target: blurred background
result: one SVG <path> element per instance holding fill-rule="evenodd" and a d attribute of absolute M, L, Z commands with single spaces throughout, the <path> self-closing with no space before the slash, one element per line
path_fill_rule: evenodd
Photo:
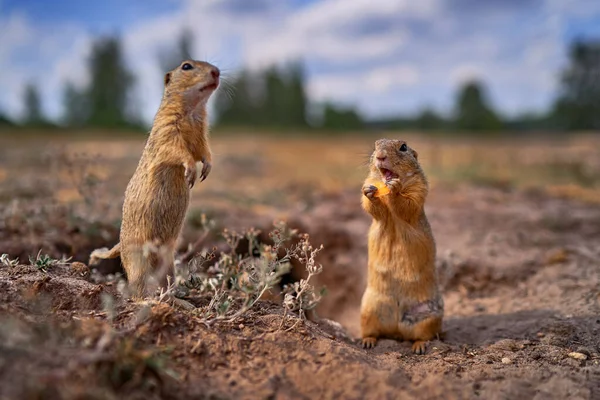
<path fill-rule="evenodd" d="M 327 0 L 172 0 L 84 2 L 79 1 L 5 0 L 0 2 L 0 117 L 3 127 L 135 129 L 148 130 L 161 98 L 163 73 L 187 57 L 208 60 L 224 70 L 226 85 L 211 102 L 211 118 L 217 127 L 246 127 L 284 130 L 313 129 L 340 130 L 389 129 L 503 131 L 538 131 L 591 130 L 600 129 L 600 3 L 588 0 L 527 0 L 519 1 L 439 0 L 409 1 L 405 0 L 355 1 Z"/>
<path fill-rule="evenodd" d="M 434 188 L 440 183 L 484 185 L 508 188 L 536 187 L 547 192 L 600 202 L 600 2 L 584 0 L 424 0 L 419 2 L 403 0 L 172 0 L 84 2 L 79 1 L 1 0 L 0 5 L 0 176 L 6 200 L 41 193 L 60 202 L 82 202 L 91 191 L 73 186 L 73 177 L 58 171 L 48 180 L 49 164 L 70 161 L 72 170 L 79 168 L 79 180 L 106 184 L 98 193 L 117 204 L 134 169 L 162 95 L 164 74 L 187 58 L 207 60 L 223 70 L 222 85 L 209 101 L 215 159 L 210 183 L 194 189 L 204 192 L 197 205 L 206 211 L 239 209 L 269 212 L 288 212 L 290 205 L 321 192 L 358 189 L 366 174 L 365 164 L 375 139 L 386 136 L 406 139 L 417 151 Z"/>
<path fill-rule="evenodd" d="M 287 215 L 313 207 L 322 193 L 354 192 L 360 189 L 374 140 L 381 137 L 404 138 L 417 150 L 434 192 L 442 185 L 486 186 L 504 189 L 534 189 L 600 204 L 600 2 L 585 0 L 419 0 L 166 0 L 85 2 L 64 0 L 0 0 L 0 201 L 34 209 L 49 201 L 85 209 L 84 215 L 111 216 L 118 227 L 123 193 L 137 163 L 162 95 L 164 74 L 187 58 L 210 61 L 222 70 L 222 84 L 209 101 L 214 167 L 206 184 L 195 186 L 190 219 L 207 212 L 218 220 L 238 210 L 245 216 Z"/>
<path fill-rule="evenodd" d="M 398 375 L 397 364 L 384 376 L 368 357 L 363 370 L 377 374 L 357 380 L 354 368 L 319 369 L 297 368 L 308 391 L 320 375 L 324 388 L 353 387 L 359 380 L 370 394 L 377 379 L 418 385 L 419 397 L 424 383 L 447 395 L 443 382 L 456 374 L 460 388 L 509 387 L 502 397 L 515 397 L 514 393 L 564 393 L 563 398 L 599 385 L 586 368 L 597 368 L 598 352 L 600 204 L 600 0 L 0 0 L 0 253 L 30 263 L 66 256 L 87 264 L 91 250 L 118 243 L 123 194 L 139 160 L 162 95 L 164 74 L 187 58 L 210 61 L 222 70 L 222 84 L 209 101 L 213 169 L 206 180 L 195 184 L 178 251 L 180 255 L 218 246 L 227 249 L 220 232 L 254 227 L 262 232 L 261 243 L 268 243 L 273 221 L 281 219 L 310 236 L 314 246 L 325 245 L 317 260 L 325 267 L 312 283 L 328 290 L 317 309 L 319 315 L 339 322 L 353 335 L 359 335 L 359 306 L 366 283 L 367 233 L 372 218 L 360 208 L 361 189 L 375 140 L 383 137 L 404 139 L 417 151 L 431 189 L 425 207 L 436 239 L 438 268 L 445 281 L 445 305 L 454 337 L 449 360 L 429 365 L 417 360 L 407 374 Z M 5 304 L 20 313 L 24 306 L 11 306 L 4 296 L 16 296 L 16 287 L 45 287 L 47 280 L 33 281 L 18 268 L 0 268 L 0 298 L 0 317 Z M 211 354 L 178 366 L 181 371 L 198 369 L 237 391 L 220 364 L 213 364 L 214 347 L 202 338 L 202 348 Z M 70 350 L 59 359 L 53 345 L 36 340 L 33 349 L 44 347 L 51 366 L 76 365 L 61 382 L 77 379 L 86 387 L 98 373 L 82 376 Z M 58 280 L 47 285 L 58 294 L 57 311 L 71 307 L 70 299 L 87 298 L 79 279 Z M 224 366 L 237 354 L 243 359 L 237 373 L 254 382 L 262 353 L 250 356 L 236 343 L 223 354 Z M 100 277 L 112 285 L 111 274 L 122 272 L 119 258 L 99 265 Z M 285 375 L 265 375 L 264 387 L 287 386 L 292 369 L 285 367 Z M 281 286 L 306 277 L 306 269 L 296 266 L 282 279 Z M 486 345 L 508 337 L 523 340 L 524 356 L 517 356 L 516 345 Z M 347 371 L 347 384 L 332 384 L 328 371 Z M 582 358 L 559 361 L 580 345 L 589 346 Z M 44 360 L 39 353 L 6 350 L 28 361 Z M 36 382 L 6 361 L 15 377 L 3 380 Z M 279 353 L 272 353 L 262 365 L 281 366 Z M 193 357 L 198 344 L 180 347 L 183 357 Z M 286 348 L 308 349 L 303 342 L 281 341 Z M 509 355 L 516 362 L 501 369 L 493 365 Z M 441 380 L 422 381 L 424 366 Z M 148 329 L 149 344 L 161 338 Z M 248 252 L 247 243 L 239 242 L 240 254 Z M 479 344 L 467 352 L 464 342 Z M 519 380 L 509 386 L 510 373 Z"/>

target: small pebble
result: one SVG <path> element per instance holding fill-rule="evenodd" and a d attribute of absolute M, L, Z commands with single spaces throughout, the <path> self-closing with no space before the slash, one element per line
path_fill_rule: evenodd
<path fill-rule="evenodd" d="M 505 357 L 501 359 L 501 362 L 504 364 L 511 364 L 512 362 L 511 358 Z"/>
<path fill-rule="evenodd" d="M 591 353 L 587 348 L 583 347 L 580 347 L 576 349 L 576 352 L 581 353 L 585 355 L 589 358 L 591 357 Z"/>
<path fill-rule="evenodd" d="M 580 360 L 587 360 L 588 356 L 582 353 L 578 352 L 572 352 L 568 354 L 569 357 Z"/>

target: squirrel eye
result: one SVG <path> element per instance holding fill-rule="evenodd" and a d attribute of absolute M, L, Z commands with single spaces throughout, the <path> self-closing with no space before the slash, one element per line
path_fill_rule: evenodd
<path fill-rule="evenodd" d="M 181 70 L 189 70 L 193 69 L 193 67 L 190 63 L 186 63 L 184 64 L 183 64 L 181 68 L 183 69 Z"/>
<path fill-rule="evenodd" d="M 403 143 L 400 148 L 400 151 L 404 152 L 408 151 L 406 150 L 408 149 L 406 144 L 404 143 Z"/>

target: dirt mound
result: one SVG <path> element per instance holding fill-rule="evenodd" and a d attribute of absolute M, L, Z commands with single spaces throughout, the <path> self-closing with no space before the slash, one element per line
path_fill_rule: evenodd
<path fill-rule="evenodd" d="M 35 310 L 42 313 L 64 311 L 83 310 L 93 310 L 101 307 L 101 297 L 103 293 L 109 294 L 114 292 L 111 287 L 95 284 L 82 279 L 82 276 L 89 276 L 89 269 L 83 264 L 77 262 L 66 266 L 62 265 L 53 266 L 49 271 L 44 271 L 40 267 L 29 265 L 19 265 L 0 269 L 0 300 L 5 307 L 9 306 L 30 311 Z"/>
<path fill-rule="evenodd" d="M 45 273 L 28 266 L 3 267 L 0 282 L 3 288 L 12 287 L 0 308 L 2 355 L 0 366 L 0 381 L 12 383 L 0 387 L 2 398 L 172 398 L 420 398 L 532 398 L 593 398 L 600 382 L 598 335 L 600 320 L 595 317 L 565 317 L 552 310 L 448 318 L 447 338 L 432 342 L 425 357 L 413 355 L 408 344 L 384 339 L 373 351 L 364 350 L 335 322 L 324 320 L 294 325 L 293 318 L 282 324 L 283 310 L 277 304 L 262 302 L 234 323 L 216 323 L 208 326 L 194 314 L 163 303 L 136 303 L 120 299 L 112 286 L 92 284 L 79 275 L 79 268 L 60 267 Z M 58 307 L 36 312 L 25 306 L 31 301 L 27 292 L 46 289 L 52 299 L 86 297 L 97 300 L 78 307 Z M 100 307 L 99 293 L 110 293 L 115 302 L 111 309 Z M 198 305 L 210 299 L 190 298 Z"/>
<path fill-rule="evenodd" d="M 99 247 L 107 246 L 109 242 L 118 242 L 119 226 L 118 219 L 106 216 L 102 218 L 94 217 L 98 212 L 90 213 L 88 207 L 81 207 L 76 205 L 60 204 L 49 198 L 43 198 L 26 202 L 15 200 L 0 210 L 0 241 L 2 245 L 2 253 L 7 253 L 13 258 L 17 258 L 23 262 L 40 251 L 54 258 L 60 258 L 67 254 L 73 261 L 88 262 L 90 252 Z M 121 270 L 119 261 L 110 260 L 102 265 L 101 273 L 114 273 Z"/>
<path fill-rule="evenodd" d="M 371 356 L 352 342 L 338 323 L 324 320 L 317 324 L 305 322 L 290 330 L 293 320 L 282 325 L 282 309 L 272 303 L 262 302 L 252 311 L 233 323 L 216 324 L 208 327 L 195 316 L 164 303 L 135 304 L 117 299 L 112 318 L 99 307 L 89 313 L 88 308 L 53 309 L 34 318 L 7 313 L 7 306 L 22 306 L 28 303 L 27 295 L 12 294 L 5 299 L 1 315 L 3 328 L 0 332 L 4 350 L 0 371 L 0 379 L 12 385 L 2 385 L 2 395 L 8 398 L 121 398 L 218 398 L 361 397 L 368 392 L 376 396 L 391 397 L 401 385 L 372 360 Z M 53 298 L 84 296 L 94 286 L 80 277 L 72 278 L 68 267 L 51 271 L 51 281 L 62 279 L 62 285 L 55 290 Z M 1 275 L 0 280 L 4 286 L 12 282 L 26 291 L 39 289 L 39 272 L 25 266 L 15 266 Z M 358 380 L 351 385 L 338 372 L 343 369 L 355 376 Z M 31 272 L 31 280 L 20 277 L 25 272 Z M 403 385 L 408 385 L 411 380 L 403 376 Z M 207 299 L 190 299 L 199 303 Z"/>

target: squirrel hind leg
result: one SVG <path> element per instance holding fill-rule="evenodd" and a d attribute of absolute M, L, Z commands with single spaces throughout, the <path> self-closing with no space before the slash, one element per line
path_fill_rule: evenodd
<path fill-rule="evenodd" d="M 375 347 L 377 342 L 377 338 L 375 337 L 365 337 L 363 338 L 362 339 L 362 347 L 366 349 L 370 349 Z"/>
<path fill-rule="evenodd" d="M 427 342 L 428 341 L 418 340 L 413 343 L 412 348 L 413 353 L 420 355 L 424 355 L 426 352 Z"/>
<path fill-rule="evenodd" d="M 438 338 L 442 332 L 442 317 L 431 317 L 419 323 L 416 327 L 412 338 L 414 342 L 412 346 L 412 351 L 416 354 L 425 354 L 426 350 L 427 343 L 432 340 Z"/>
<path fill-rule="evenodd" d="M 123 261 L 124 268 L 126 272 L 130 293 L 136 297 L 143 298 L 155 294 L 158 289 L 169 290 L 169 283 L 174 284 L 175 275 L 174 268 L 174 247 L 171 243 L 161 248 L 159 252 L 152 252 L 146 255 L 142 246 L 129 248 L 124 256 Z"/>

